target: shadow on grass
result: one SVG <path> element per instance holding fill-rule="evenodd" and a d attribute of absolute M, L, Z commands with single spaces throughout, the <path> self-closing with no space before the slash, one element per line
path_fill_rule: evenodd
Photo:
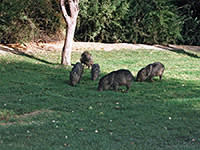
<path fill-rule="evenodd" d="M 182 54 L 195 58 L 200 58 L 198 55 L 188 52 L 182 49 L 174 49 L 170 51 L 175 52 L 181 54 Z"/>
<path fill-rule="evenodd" d="M 0 68 L 4 66 L 4 70 L 0 74 L 1 78 L 0 80 L 1 84 L 0 91 L 4 91 L 0 93 L 0 100 L 1 98 L 0 107 L 9 102 L 13 109 L 16 109 L 16 102 L 18 108 L 21 111 L 25 111 L 30 109 L 32 111 L 39 109 L 47 108 L 51 107 L 55 104 L 60 103 L 59 105 L 64 104 L 70 99 L 77 99 L 79 102 L 85 99 L 89 99 L 91 101 L 96 100 L 124 99 L 134 99 L 138 101 L 155 100 L 164 100 L 180 98 L 199 98 L 199 90 L 200 92 L 199 82 L 179 80 L 171 78 L 167 79 L 165 77 L 159 82 L 157 78 L 154 82 L 133 82 L 131 87 L 128 93 L 125 93 L 126 87 L 124 86 L 118 86 L 118 92 L 115 92 L 110 89 L 106 91 L 99 92 L 97 89 L 99 79 L 107 73 L 102 72 L 98 80 L 93 82 L 91 79 L 90 70 L 85 71 L 82 77 L 80 84 L 77 84 L 77 86 L 73 87 L 69 84 L 69 74 L 72 68 L 65 69 L 67 68 L 53 67 L 42 64 L 22 63 L 8 63 L 1 61 Z M 17 104 L 19 103 L 18 99 L 26 99 L 23 101 L 24 106 Z M 98 97 L 99 94 L 102 97 Z"/>
<path fill-rule="evenodd" d="M 135 98 L 142 100 L 164 100 L 168 99 L 185 98 L 199 98 L 200 96 L 199 95 L 200 87 L 196 81 L 192 81 L 188 80 L 189 81 L 180 80 L 172 78 L 168 78 L 164 77 L 160 82 L 158 77 L 154 77 L 154 82 L 152 82 L 148 80 L 144 82 L 137 82 L 133 81 L 130 89 L 128 93 L 124 92 L 126 91 L 126 86 L 119 86 L 117 92 L 114 92 L 112 88 L 110 88 L 107 90 L 99 92 L 97 89 L 100 78 L 107 74 L 108 73 L 102 72 L 101 72 L 100 76 L 97 81 L 92 81 L 90 77 L 90 72 L 88 71 L 84 73 L 81 81 L 79 85 L 77 85 L 79 93 L 87 91 L 88 89 L 88 93 L 89 93 L 95 97 L 95 93 L 97 95 L 101 94 L 109 98 L 110 97 L 116 97 L 120 95 L 125 96 L 124 99 L 126 96 L 124 95 L 132 96 L 133 100 Z"/>
<path fill-rule="evenodd" d="M 1 128 L 1 132 L 4 136 L 1 145 L 6 146 L 8 141 L 14 141 L 14 145 L 23 145 L 25 139 L 35 147 L 41 143 L 50 142 L 58 141 L 70 134 L 69 143 L 72 143 L 73 147 L 79 149 L 88 148 L 88 143 L 95 145 L 93 149 L 97 149 L 103 145 L 107 145 L 103 148 L 117 149 L 121 146 L 126 149 L 129 149 L 134 136 L 134 144 L 139 146 L 135 149 L 140 149 L 146 145 L 147 150 L 153 141 L 160 148 L 165 149 L 166 145 L 168 146 L 185 143 L 192 146 L 191 139 L 196 139 L 195 145 L 199 143 L 198 136 L 198 114 L 199 110 L 195 110 L 195 106 L 199 99 L 199 81 L 181 80 L 163 77 L 162 81 L 158 82 L 156 78 L 154 82 L 133 82 L 129 93 L 123 93 L 124 87 L 119 87 L 119 92 L 114 92 L 110 90 L 101 92 L 97 92 L 97 87 L 98 81 L 92 81 L 90 77 L 90 70 L 85 70 L 80 84 L 75 87 L 68 85 L 69 81 L 69 76 L 72 66 L 67 69 L 44 64 L 35 64 L 27 62 L 14 62 L 10 63 L 6 61 L 2 60 L 0 64 L 0 109 L 5 109 L 13 112 L 19 116 L 29 115 L 22 120 L 15 118 L 11 120 L 1 121 L 7 125 L 18 122 L 15 126 Z M 16 138 L 20 136 L 27 137 L 27 132 L 31 132 L 31 138 Z M 35 112 L 39 114 L 31 117 L 29 114 L 35 114 Z M 101 72 L 101 77 L 108 72 Z M 96 130 L 100 131 L 97 136 Z M 58 148 L 57 144 L 54 149 Z M 60 142 L 63 146 L 63 141 Z"/>
<path fill-rule="evenodd" d="M 11 46 L 7 45 L 9 48 L 4 47 L 0 46 L 0 48 L 2 51 L 9 52 L 13 54 L 19 55 L 32 59 L 42 62 L 48 64 L 54 64 L 54 65 L 58 63 L 52 63 L 45 60 L 41 59 L 29 54 L 25 53 L 25 52 Z"/>
<path fill-rule="evenodd" d="M 159 45 L 155 47 L 161 48 L 165 50 L 167 50 L 178 53 L 179 54 L 187 55 L 187 56 L 195 58 L 200 58 L 197 54 L 192 53 L 188 52 L 183 49 L 176 48 L 172 46 L 166 46 L 168 47 Z"/>

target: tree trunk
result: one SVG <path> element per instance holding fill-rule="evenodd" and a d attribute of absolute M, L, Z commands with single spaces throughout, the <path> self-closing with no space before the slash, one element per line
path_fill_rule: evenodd
<path fill-rule="evenodd" d="M 67 27 L 66 36 L 62 52 L 62 56 L 61 63 L 63 65 L 71 65 L 71 57 L 72 47 L 74 35 L 75 30 L 76 26 L 76 22 L 78 15 L 79 10 L 78 5 L 79 1 L 77 0 L 67 0 L 69 1 L 69 5 L 70 11 L 71 16 L 68 15 L 67 12 L 65 4 L 65 0 L 61 0 L 61 7 L 63 15 L 67 24 Z"/>
<path fill-rule="evenodd" d="M 74 36 L 75 28 L 76 25 L 73 25 L 69 26 L 68 24 L 68 27 L 66 31 L 66 35 L 64 45 L 62 51 L 62 55 L 61 64 L 64 65 L 71 65 L 71 53 L 72 49 L 73 41 Z"/>

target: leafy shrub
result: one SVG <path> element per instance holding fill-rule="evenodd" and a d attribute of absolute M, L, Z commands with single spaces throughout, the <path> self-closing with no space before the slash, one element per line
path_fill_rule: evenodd
<path fill-rule="evenodd" d="M 87 0 L 84 0 L 80 2 L 80 11 L 78 20 L 76 33 L 75 35 L 77 40 L 85 41 L 89 41 L 110 42 L 121 42 L 124 37 L 123 38 L 121 34 L 122 32 L 122 19 L 125 15 L 127 11 L 128 7 L 127 6 L 127 2 L 119 0 L 101 0 L 103 1 L 95 0 L 91 1 Z"/>
<path fill-rule="evenodd" d="M 133 35 L 131 35 L 132 42 L 146 43 L 148 44 L 161 43 L 165 42 L 166 43 L 175 43 L 177 39 L 181 38 L 180 32 L 180 28 L 181 24 L 179 23 L 179 19 L 178 15 L 174 12 L 173 11 L 174 6 L 165 0 L 155 1 L 151 0 L 147 1 L 143 1 L 139 0 L 137 2 L 133 1 L 131 5 L 132 7 L 129 13 L 129 18 L 127 18 L 126 23 L 130 22 L 129 26 L 132 31 Z"/>
<path fill-rule="evenodd" d="M 0 35 L 1 43 L 9 43 L 22 42 L 31 41 L 38 42 L 39 40 L 43 41 L 50 40 L 54 40 L 58 38 L 63 27 L 62 17 L 60 11 L 59 5 L 59 1 L 57 0 L 45 0 L 47 1 L 39 0 L 32 1 L 22 0 L 3 0 L 0 4 Z"/>
<path fill-rule="evenodd" d="M 176 7 L 178 12 L 179 12 L 179 17 L 180 15 L 183 19 L 182 18 L 183 26 L 181 32 L 182 37 L 183 37 L 181 41 L 178 42 L 181 44 L 198 45 L 200 45 L 200 13 L 199 15 L 200 9 L 200 1 L 192 0 L 176 0 L 173 2 Z"/>
<path fill-rule="evenodd" d="M 79 41 L 104 42 L 124 42 L 131 43 L 160 44 L 166 44 L 171 43 L 200 45 L 200 17 L 199 13 L 200 9 L 200 2 L 195 0 L 144 0 L 136 0 L 132 1 L 124 0 L 80 0 L 79 6 L 80 10 L 78 18 L 75 36 L 75 40 Z M 28 42 L 32 41 L 37 42 L 41 41 L 45 42 L 63 39 L 64 37 L 64 31 L 66 24 L 62 16 L 62 13 L 60 9 L 60 0 L 37 0 L 33 1 L 21 0 L 1 0 L 0 7 L 0 43 L 5 43 Z"/>
<path fill-rule="evenodd" d="M 116 42 L 144 43 L 150 44 L 166 42 L 167 43 L 175 43 L 177 39 L 181 38 L 180 32 L 180 28 L 181 24 L 179 22 L 179 16 L 173 11 L 174 7 L 170 2 L 166 2 L 166 0 L 153 1 L 153 0 L 144 1 L 140 0 L 134 1 L 129 2 L 124 0 L 113 0 L 91 1 L 85 0 L 80 4 L 80 8 L 81 7 L 79 16 L 77 29 L 76 33 L 76 37 L 78 40 L 91 41 Z"/>

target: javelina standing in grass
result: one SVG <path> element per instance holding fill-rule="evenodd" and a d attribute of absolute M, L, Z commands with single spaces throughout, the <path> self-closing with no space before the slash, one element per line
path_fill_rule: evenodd
<path fill-rule="evenodd" d="M 88 70 L 90 67 L 91 66 L 93 65 L 93 61 L 92 56 L 89 52 L 85 51 L 82 53 L 82 54 L 80 59 L 81 63 L 86 64 L 84 65 L 88 66 Z"/>
<path fill-rule="evenodd" d="M 138 72 L 136 80 L 137 81 L 141 82 L 149 78 L 151 81 L 155 81 L 153 79 L 154 76 L 159 76 L 161 81 L 163 74 L 165 68 L 163 64 L 159 62 L 155 62 L 155 63 L 147 65 L 145 68 L 143 68 Z"/>
<path fill-rule="evenodd" d="M 84 68 L 80 62 L 77 62 L 72 69 L 70 73 L 70 81 L 72 86 L 74 86 L 78 83 L 80 83 L 81 77 L 82 77 Z"/>
<path fill-rule="evenodd" d="M 99 64 L 93 64 L 92 67 L 91 72 L 92 80 L 94 81 L 99 77 L 100 73 L 100 68 Z"/>
<path fill-rule="evenodd" d="M 128 92 L 129 89 L 132 83 L 133 78 L 134 78 L 130 71 L 129 70 L 119 69 L 121 70 L 114 71 L 102 77 L 99 82 L 98 86 L 98 90 L 100 91 L 108 89 L 111 87 L 113 87 L 113 90 L 116 91 L 117 91 L 118 86 L 126 86 L 127 88 L 126 92 Z"/>

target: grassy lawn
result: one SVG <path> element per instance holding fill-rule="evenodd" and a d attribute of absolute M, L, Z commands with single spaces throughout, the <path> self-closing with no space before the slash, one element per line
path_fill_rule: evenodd
<path fill-rule="evenodd" d="M 97 91 L 98 81 L 92 81 L 90 71 L 85 67 L 84 73 L 81 82 L 75 87 L 69 86 L 69 73 L 72 67 L 60 66 L 61 51 L 42 51 L 34 52 L 34 54 L 22 55 L 11 54 L 0 57 L 0 150 L 20 150 L 31 149 L 46 150 L 69 149 L 92 150 L 119 150 L 142 149 L 191 150 L 195 150 L 200 149 L 200 54 L 187 51 L 145 50 L 117 50 L 115 51 L 89 51 L 93 57 L 94 63 L 99 63 L 101 70 L 101 77 L 106 74 L 114 70 L 121 69 L 129 69 L 135 78 L 140 69 L 150 63 L 158 61 L 162 62 L 165 66 L 165 70 L 162 81 L 158 82 L 159 77 L 155 77 L 156 82 L 133 82 L 129 92 L 125 93 L 125 87 L 119 87 L 118 93 L 111 90 L 100 92 Z M 79 61 L 81 52 L 72 52 L 72 63 Z"/>

